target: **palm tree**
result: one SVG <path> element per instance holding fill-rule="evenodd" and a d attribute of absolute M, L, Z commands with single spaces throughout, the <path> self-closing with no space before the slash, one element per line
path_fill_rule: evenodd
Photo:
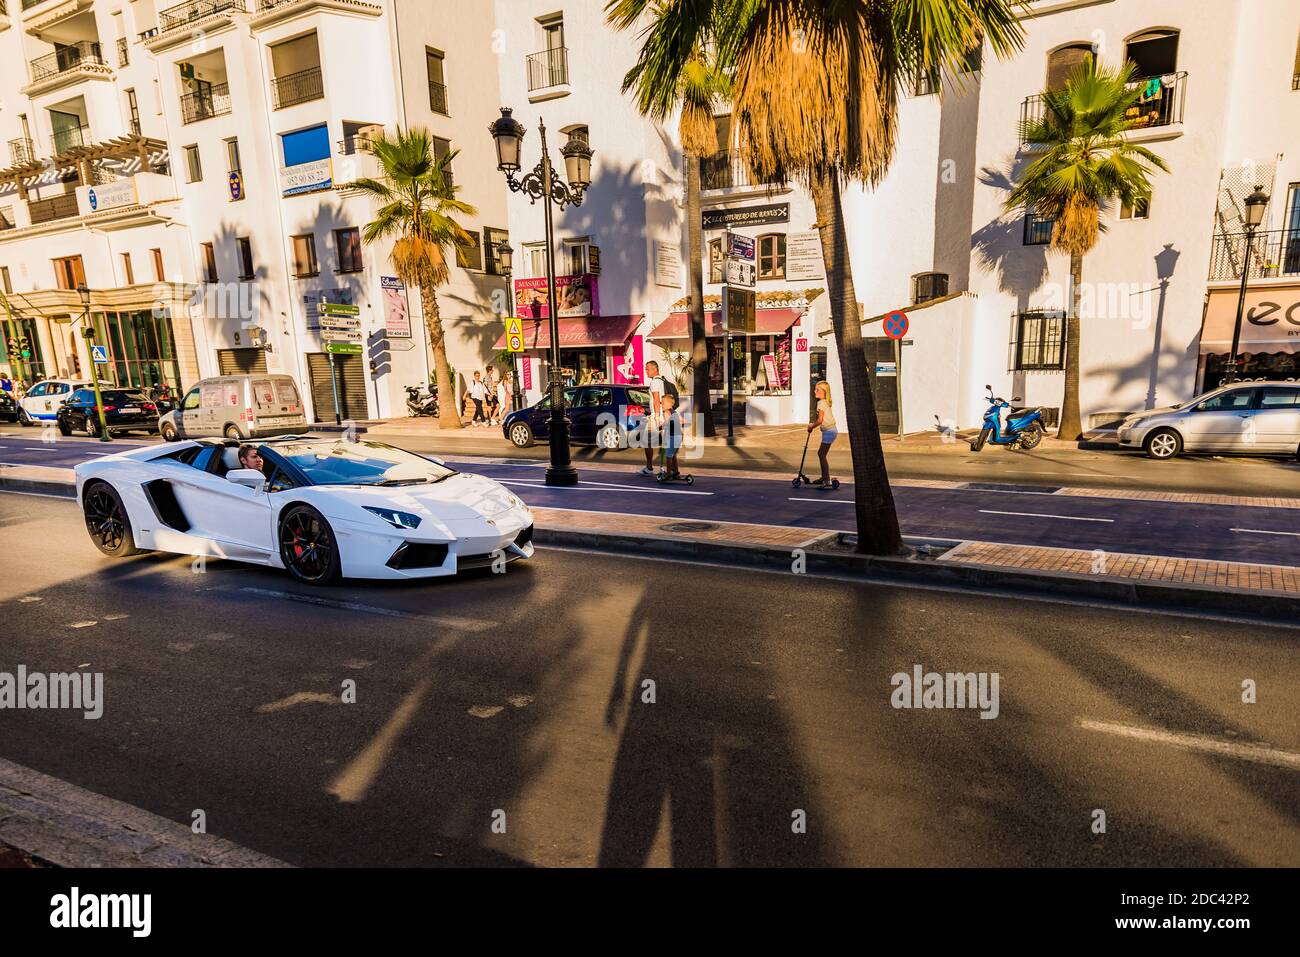
<path fill-rule="evenodd" d="M 1042 116 L 1024 121 L 1022 138 L 1043 151 L 1027 168 L 1005 202 L 1007 210 L 1033 209 L 1037 215 L 1054 221 L 1051 247 L 1070 256 L 1071 298 L 1065 341 L 1065 382 L 1057 437 L 1074 441 L 1082 436 L 1079 397 L 1081 328 L 1080 311 L 1083 258 L 1096 244 L 1105 227 L 1100 218 L 1101 210 L 1116 199 L 1132 207 L 1150 199 L 1152 168 L 1168 171 L 1166 163 L 1152 151 L 1129 141 L 1124 134 L 1133 124 L 1125 115 L 1141 94 L 1137 87 L 1130 87 L 1136 67 L 1130 63 L 1118 71 L 1099 67 L 1090 57 L 1071 74 L 1062 90 L 1042 93 Z"/>
<path fill-rule="evenodd" d="M 641 60 L 625 75 L 622 91 L 632 90 L 640 113 L 661 123 L 676 109 L 680 109 L 679 132 L 684 158 L 689 267 L 691 363 L 693 368 L 692 389 L 694 407 L 703 418 L 703 433 L 707 438 L 715 435 L 710 392 L 709 367 L 705 324 L 701 200 L 701 160 L 720 151 L 713 111 L 715 104 L 729 95 L 728 76 L 717 68 L 709 33 L 705 30 L 697 39 L 697 44 L 678 73 L 675 85 L 660 87 L 656 74 Z M 617 29 L 628 29 L 636 23 L 637 13 L 630 16 L 609 5 L 609 20 Z M 674 14 L 673 5 L 665 3 L 655 8 L 651 30 L 670 29 L 663 19 Z"/>
<path fill-rule="evenodd" d="M 1014 11 L 1018 0 L 609 0 L 607 12 L 630 23 L 653 5 L 656 16 L 645 36 L 638 64 L 663 91 L 675 90 L 693 54 L 707 40 L 715 44 L 717 68 L 732 77 L 733 136 L 755 178 L 791 176 L 808 187 L 815 203 L 844 390 L 854 481 L 858 551 L 889 555 L 902 548 L 897 516 L 889 484 L 867 370 L 841 201 L 841 186 L 849 179 L 878 186 L 894 157 L 900 91 L 917 76 L 958 69 L 972 48 L 987 39 L 995 52 L 1004 55 L 1019 47 L 1023 34 Z"/>
<path fill-rule="evenodd" d="M 449 248 L 473 242 L 471 236 L 454 217 L 476 215 L 476 208 L 456 198 L 457 187 L 451 183 L 450 166 L 456 152 L 435 159 L 430 132 L 422 128 L 398 129 L 394 136 L 384 134 L 370 138 L 369 147 L 381 165 L 381 179 L 358 179 L 353 186 L 373 196 L 380 205 L 374 220 L 363 229 L 363 242 L 370 244 L 393 238 L 391 257 L 394 270 L 405 284 L 419 288 L 424 317 L 433 352 L 439 393 L 439 424 L 441 428 L 462 428 L 462 423 L 455 385 L 451 377 L 436 290 L 450 278 Z"/>

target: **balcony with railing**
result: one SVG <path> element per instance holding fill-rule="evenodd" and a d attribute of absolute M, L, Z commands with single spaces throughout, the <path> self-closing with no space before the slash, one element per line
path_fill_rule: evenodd
<path fill-rule="evenodd" d="M 271 82 L 274 108 L 279 109 L 323 98 L 323 77 L 320 67 L 314 67 L 274 78 Z"/>
<path fill-rule="evenodd" d="M 165 33 L 221 13 L 247 13 L 246 0 L 189 0 L 189 2 L 176 5 L 162 10 L 158 15 L 158 33 Z"/>
<path fill-rule="evenodd" d="M 1263 279 L 1300 276 L 1300 229 L 1271 231 L 1257 231 L 1252 238 L 1245 232 L 1215 236 L 1212 251 L 1209 276 L 1210 281 L 1237 281 L 1241 279 L 1248 243 L 1250 247 L 1249 279 Z"/>
<path fill-rule="evenodd" d="M 25 136 L 8 141 L 8 146 L 11 163 L 14 166 L 30 165 L 36 162 L 36 153 L 33 141 Z"/>
<path fill-rule="evenodd" d="M 79 209 L 76 194 L 65 194 L 45 199 L 29 201 L 28 206 L 31 224 L 36 225 L 62 219 L 79 216 Z"/>
<path fill-rule="evenodd" d="M 528 92 L 532 93 L 569 85 L 567 57 L 567 48 L 557 47 L 531 54 L 526 57 Z"/>
<path fill-rule="evenodd" d="M 700 159 L 700 191 L 722 190 L 726 189 L 772 187 L 784 185 L 785 181 L 782 177 L 773 177 L 762 179 L 753 177 L 742 153 L 735 150 L 725 150 Z"/>
<path fill-rule="evenodd" d="M 57 156 L 71 149 L 87 145 L 90 141 L 90 126 L 80 126 L 54 131 L 50 139 L 52 154 Z"/>
<path fill-rule="evenodd" d="M 446 85 L 435 81 L 429 81 L 430 109 L 434 112 L 443 115 L 449 115 L 447 92 Z"/>
<path fill-rule="evenodd" d="M 94 41 L 85 40 L 63 46 L 51 53 L 30 61 L 31 82 L 37 83 L 75 70 L 83 66 L 107 66 L 102 56 L 100 43 Z"/>
<path fill-rule="evenodd" d="M 1126 112 L 1129 133 L 1143 130 L 1164 128 L 1182 125 L 1184 117 L 1184 105 L 1188 74 L 1184 71 L 1165 76 L 1138 80 L 1128 85 L 1130 90 L 1140 90 L 1139 98 Z M 1044 94 L 1036 94 L 1025 99 L 1022 104 L 1019 129 L 1021 146 L 1032 145 L 1026 138 L 1027 127 L 1042 120 L 1045 115 Z"/>
<path fill-rule="evenodd" d="M 188 124 L 230 113 L 232 109 L 228 83 L 220 83 L 185 95 L 180 98 L 182 122 Z"/>

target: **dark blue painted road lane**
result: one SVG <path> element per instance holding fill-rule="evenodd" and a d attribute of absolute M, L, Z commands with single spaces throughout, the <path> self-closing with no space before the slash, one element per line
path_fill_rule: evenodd
<path fill-rule="evenodd" d="M 904 535 L 920 538 L 959 539 L 1268 564 L 1300 565 L 1300 509 L 1173 503 L 1032 492 L 898 487 L 894 491 Z M 622 472 L 586 470 L 577 488 L 550 488 L 543 484 L 544 466 L 449 462 L 456 467 L 484 474 L 503 482 L 531 505 L 684 519 L 758 523 L 848 531 L 855 530 L 851 487 L 832 492 L 792 488 L 790 481 L 700 476 L 694 485 L 661 485 L 652 478 Z"/>
<path fill-rule="evenodd" d="M 1300 565 L 1300 509 L 1157 502 L 1131 499 L 1060 495 L 1040 490 L 945 489 L 896 486 L 894 490 L 904 535 L 917 538 L 958 539 L 1281 565 Z M 530 505 L 696 520 L 742 522 L 854 531 L 852 491 L 848 485 L 833 493 L 804 487 L 794 490 L 788 479 L 732 478 L 701 474 L 694 485 L 663 485 L 632 470 L 584 469 L 576 488 L 551 488 L 544 486 L 544 464 L 451 460 L 449 465 L 502 480 Z M 107 453 L 141 446 L 140 442 L 119 439 L 110 444 L 75 437 L 42 444 L 40 430 L 0 429 L 0 463 L 68 467 Z"/>

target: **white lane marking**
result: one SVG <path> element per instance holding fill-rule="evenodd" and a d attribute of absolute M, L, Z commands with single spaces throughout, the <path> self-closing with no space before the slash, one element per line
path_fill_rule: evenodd
<path fill-rule="evenodd" d="M 501 484 L 508 485 L 558 489 L 562 491 L 616 491 L 637 492 L 649 494 L 664 494 L 706 496 L 710 496 L 715 493 L 709 492 L 651 488 L 644 488 L 606 483 L 607 484 L 586 482 L 582 483 L 577 486 L 548 486 L 541 482 L 532 482 L 503 479 L 496 479 Z"/>
<path fill-rule="evenodd" d="M 44 446 L 40 447 L 24 447 L 24 450 L 30 451 L 53 452 L 63 451 L 62 450 L 49 446 Z"/>
<path fill-rule="evenodd" d="M 501 622 L 448 616 L 436 616 L 407 612 L 395 609 L 355 602 L 246 586 L 238 589 L 244 593 L 363 613 L 425 622 L 466 631 L 480 631 L 497 627 Z"/>
<path fill-rule="evenodd" d="M 1269 530 L 1235 528 L 1230 528 L 1231 532 L 1238 533 L 1268 535 L 1296 537 L 1300 537 L 1300 532 Z"/>
<path fill-rule="evenodd" d="M 108 456 L 116 453 L 89 452 L 87 452 L 88 455 L 100 457 L 104 456 Z"/>
<path fill-rule="evenodd" d="M 1187 750 L 1220 755 L 1300 771 L 1300 754 L 1264 746 L 1228 742 L 1207 736 L 1178 733 L 1080 718 L 1078 722 L 1083 729 L 1178 747 Z"/>
<path fill-rule="evenodd" d="M 1048 518 L 1065 520 L 1107 523 L 1114 523 L 1115 519 L 1068 516 L 1052 514 L 991 510 L 980 509 L 980 513 L 1028 517 Z"/>
<path fill-rule="evenodd" d="M 819 502 L 831 502 L 841 504 L 852 505 L 856 503 L 853 499 L 814 498 L 810 497 L 788 497 L 788 501 Z"/>

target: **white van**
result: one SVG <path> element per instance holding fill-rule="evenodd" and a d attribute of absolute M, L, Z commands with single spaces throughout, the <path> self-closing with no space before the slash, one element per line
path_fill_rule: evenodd
<path fill-rule="evenodd" d="M 165 441 L 205 436 L 222 436 L 234 439 L 256 438 L 306 431 L 307 422 L 301 396 L 293 379 L 288 374 L 259 374 L 224 376 L 203 379 L 188 391 L 176 408 L 160 418 L 160 433 Z"/>

